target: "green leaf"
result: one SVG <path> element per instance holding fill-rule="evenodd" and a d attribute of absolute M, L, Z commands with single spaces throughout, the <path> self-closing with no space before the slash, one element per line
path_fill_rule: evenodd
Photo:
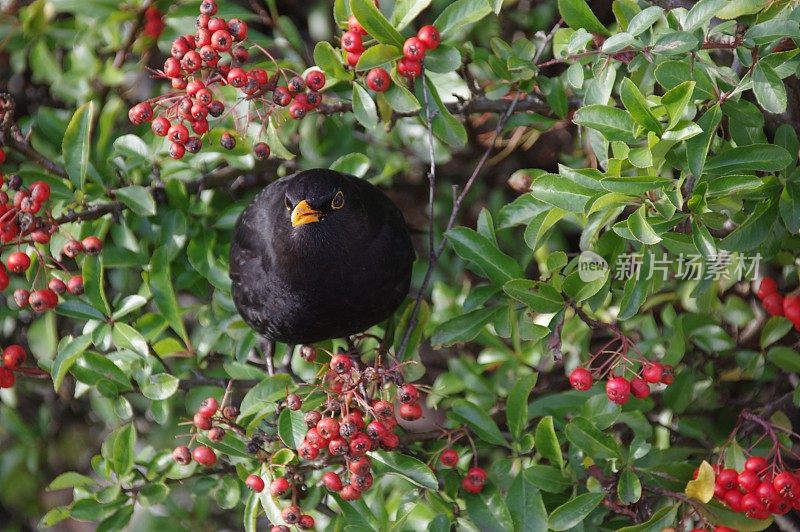
<path fill-rule="evenodd" d="M 712 261 L 717 255 L 717 249 L 714 239 L 706 227 L 695 220 L 692 224 L 692 239 L 695 246 L 700 252 L 703 257 Z"/>
<path fill-rule="evenodd" d="M 685 18 L 683 24 L 683 29 L 690 32 L 702 26 L 711 20 L 715 16 L 718 11 L 727 5 L 728 0 L 701 0 L 690 9 Z"/>
<path fill-rule="evenodd" d="M 382 94 L 393 110 L 399 113 L 414 113 L 420 110 L 421 106 L 414 94 L 401 84 L 394 82 L 388 90 Z"/>
<path fill-rule="evenodd" d="M 524 304 L 533 310 L 540 313 L 554 313 L 560 311 L 564 306 L 563 296 L 551 285 L 545 282 L 522 279 L 515 279 L 504 284 L 503 289 L 508 296 Z"/>
<path fill-rule="evenodd" d="M 150 263 L 149 285 L 156 305 L 173 330 L 178 334 L 188 347 L 189 339 L 175 295 L 172 282 L 170 263 L 166 246 L 156 248 Z"/>
<path fill-rule="evenodd" d="M 548 173 L 542 175 L 534 180 L 531 186 L 531 195 L 535 198 L 569 212 L 583 212 L 586 204 L 590 198 L 596 194 L 596 191 L 583 185 L 565 178 L 559 175 Z"/>
<path fill-rule="evenodd" d="M 640 501 L 642 490 L 641 482 L 635 473 L 630 468 L 626 468 L 622 473 L 617 484 L 617 492 L 620 500 L 623 504 L 628 505 Z"/>
<path fill-rule="evenodd" d="M 647 207 L 643 204 L 635 213 L 628 217 L 626 223 L 628 228 L 634 237 L 641 243 L 649 245 L 656 244 L 661 241 L 661 237 L 656 233 L 652 226 L 648 221 L 646 215 Z"/>
<path fill-rule="evenodd" d="M 772 316 L 767 321 L 765 325 L 763 326 L 760 337 L 760 343 L 761 349 L 764 349 L 782 338 L 792 330 L 793 324 L 788 320 L 779 316 Z"/>
<path fill-rule="evenodd" d="M 520 473 L 515 477 L 507 494 L 507 502 L 513 523 L 515 532 L 539 532 L 547 529 L 547 512 L 538 489 L 528 481 L 524 474 Z"/>
<path fill-rule="evenodd" d="M 695 81 L 686 81 L 682 83 L 666 92 L 661 98 L 661 102 L 667 111 L 669 117 L 669 121 L 667 129 L 672 129 L 682 118 L 692 96 L 695 85 Z"/>
<path fill-rule="evenodd" d="M 145 357 L 149 355 L 149 350 L 147 342 L 143 336 L 129 325 L 121 322 L 118 322 L 113 325 L 112 340 L 116 346 L 129 349 Z"/>
<path fill-rule="evenodd" d="M 167 373 L 160 373 L 151 375 L 139 383 L 140 384 L 142 395 L 152 400 L 162 400 L 167 399 L 176 393 L 178 389 L 180 381 L 177 377 Z"/>
<path fill-rule="evenodd" d="M 548 522 L 549 528 L 556 531 L 563 531 L 568 530 L 582 522 L 600 503 L 606 496 L 602 493 L 584 493 L 572 499 L 558 507 L 550 514 Z"/>
<path fill-rule="evenodd" d="M 779 207 L 781 218 L 789 232 L 796 234 L 800 231 L 800 183 L 788 181 L 781 195 L 779 202 Z"/>
<path fill-rule="evenodd" d="M 323 70 L 328 75 L 339 80 L 349 80 L 353 79 L 353 74 L 344 67 L 342 63 L 342 58 L 328 41 L 320 41 L 315 46 L 313 55 L 316 66 Z"/>
<path fill-rule="evenodd" d="M 786 167 L 792 160 L 790 155 L 784 148 L 771 144 L 754 144 L 731 148 L 707 161 L 704 171 L 713 174 L 729 174 L 749 170 L 769 172 L 774 171 L 779 171 Z"/>
<path fill-rule="evenodd" d="M 464 497 L 466 505 L 467 514 L 478 530 L 486 531 L 493 530 L 501 530 L 505 531 L 513 529 L 513 522 L 506 501 L 501 493 L 494 486 L 490 485 L 485 487 L 479 494 L 466 494 Z"/>
<path fill-rule="evenodd" d="M 99 311 L 83 301 L 76 299 L 72 299 L 60 303 L 56 308 L 56 313 L 66 316 L 78 319 L 87 320 L 105 320 L 105 316 Z"/>
<path fill-rule="evenodd" d="M 62 521 L 70 517 L 70 506 L 58 506 L 50 510 L 43 516 L 39 522 L 39 527 L 43 529 L 52 527 Z"/>
<path fill-rule="evenodd" d="M 653 54 L 670 55 L 684 54 L 696 49 L 699 45 L 699 41 L 693 34 L 685 32 L 671 32 L 665 34 L 658 38 L 652 49 Z"/>
<path fill-rule="evenodd" d="M 377 8 L 372 0 L 350 0 L 350 5 L 352 13 L 370 36 L 374 37 L 379 42 L 385 44 L 392 45 L 401 49 L 404 43 L 404 39 L 400 33 L 395 29 Z"/>
<path fill-rule="evenodd" d="M 359 83 L 353 83 L 352 104 L 353 102 L 353 112 L 356 118 L 368 131 L 376 128 L 378 124 L 378 120 L 377 109 L 374 101 L 368 92 Z"/>
<path fill-rule="evenodd" d="M 431 0 L 396 0 L 391 19 L 391 23 L 399 32 L 409 24 L 423 11 L 430 5 Z"/>
<path fill-rule="evenodd" d="M 461 54 L 457 48 L 443 44 L 434 50 L 428 51 L 425 58 L 425 68 L 431 72 L 442 73 L 446 73 L 455 71 L 461 66 L 462 60 Z"/>
<path fill-rule="evenodd" d="M 787 98 L 786 89 L 782 80 L 772 67 L 760 60 L 756 65 L 752 75 L 753 87 L 753 91 L 759 104 L 767 111 L 771 113 L 782 113 L 786 110 L 787 104 Z"/>
<path fill-rule="evenodd" d="M 102 520 L 98 525 L 95 532 L 114 532 L 125 529 L 133 516 L 134 508 L 134 504 L 127 504 L 116 511 L 111 515 Z"/>
<path fill-rule="evenodd" d="M 647 30 L 660 19 L 664 11 L 661 7 L 655 6 L 651 6 L 637 13 L 630 21 L 627 26 L 626 31 L 632 35 L 637 36 Z"/>
<path fill-rule="evenodd" d="M 554 427 L 552 416 L 545 416 L 540 421 L 535 430 L 535 445 L 538 452 L 552 464 L 556 465 L 563 470 L 564 462 L 560 445 Z"/>
<path fill-rule="evenodd" d="M 469 228 L 463 227 L 457 227 L 446 232 L 454 249 L 459 256 L 470 263 L 476 265 L 481 273 L 496 283 L 503 283 L 511 279 L 524 276 L 520 266 L 515 260 L 498 249 L 496 245 L 484 236 Z"/>
<path fill-rule="evenodd" d="M 47 488 L 47 491 L 52 491 L 77 487 L 91 487 L 96 485 L 96 481 L 88 476 L 72 471 L 68 471 L 59 475 L 51 481 Z"/>
<path fill-rule="evenodd" d="M 561 470 L 552 466 L 535 465 L 525 469 L 524 473 L 526 480 L 539 489 L 549 493 L 562 493 L 573 486 L 573 481 L 565 476 Z"/>
<path fill-rule="evenodd" d="M 528 420 L 528 397 L 535 385 L 537 381 L 538 374 L 534 373 L 523 377 L 516 382 L 510 391 L 506 403 L 506 414 L 509 430 L 516 441 L 520 438 Z"/>
<path fill-rule="evenodd" d="M 250 492 L 247 497 L 243 514 L 243 528 L 244 532 L 258 532 L 257 526 L 260 509 L 258 501 L 258 497 L 256 493 Z"/>
<path fill-rule="evenodd" d="M 661 125 L 650 109 L 646 100 L 634 82 L 628 78 L 623 78 L 620 90 L 620 96 L 625 107 L 629 111 L 630 115 L 636 123 L 650 131 L 652 131 L 659 135 L 663 132 Z"/>
<path fill-rule="evenodd" d="M 643 523 L 620 528 L 617 532 L 651 532 L 660 531 L 674 524 L 677 513 L 680 507 L 679 505 L 667 505 L 653 513 L 649 520 Z"/>
<path fill-rule="evenodd" d="M 604 136 L 607 140 L 611 141 L 634 142 L 635 138 L 634 133 L 635 123 L 629 112 L 618 108 L 600 104 L 594 104 L 579 108 L 574 115 L 573 122 L 581 126 L 591 128 L 596 130 Z M 575 0 L 582 4 L 584 0 Z"/>
<path fill-rule="evenodd" d="M 671 185 L 675 183 L 674 179 L 663 178 L 655 176 L 632 176 L 628 177 L 606 177 L 601 180 L 600 183 L 604 189 L 613 192 L 630 195 L 638 195 L 649 191 Z"/>
<path fill-rule="evenodd" d="M 299 411 L 295 411 L 285 408 L 281 412 L 278 419 L 278 433 L 281 439 L 286 446 L 291 449 L 297 449 L 304 440 L 308 428 L 304 420 L 303 412 Z"/>
<path fill-rule="evenodd" d="M 126 187 L 120 188 L 115 191 L 115 196 L 124 204 L 137 214 L 144 216 L 152 216 L 156 214 L 156 207 L 155 202 L 149 190 L 144 187 L 136 185 L 132 185 Z"/>
<path fill-rule="evenodd" d="M 576 29 L 582 28 L 591 33 L 607 36 L 612 35 L 597 18 L 587 3 L 583 0 L 558 0 L 558 8 L 561 15 L 564 20 L 571 28 Z"/>
<path fill-rule="evenodd" d="M 122 476 L 129 472 L 133 466 L 135 456 L 136 432 L 132 424 L 127 424 L 112 432 L 102 444 L 102 455 L 108 462 L 110 467 L 118 476 Z"/>
<path fill-rule="evenodd" d="M 500 311 L 504 310 L 503 307 L 493 307 L 476 309 L 459 315 L 439 325 L 435 331 L 431 338 L 431 344 L 435 346 L 446 346 L 461 342 L 468 342 L 475 338 L 487 324 L 493 321 Z"/>
<path fill-rule="evenodd" d="M 432 490 L 437 490 L 439 486 L 436 477 L 432 472 L 429 466 L 415 458 L 396 452 L 379 451 L 370 452 L 369 455 L 375 462 L 382 465 L 388 472 L 396 475 L 420 487 Z M 307 432 L 306 428 L 303 433 Z"/>
<path fill-rule="evenodd" d="M 450 417 L 456 420 L 467 424 L 480 439 L 488 443 L 508 447 L 508 443 L 502 435 L 497 425 L 484 409 L 464 399 L 459 399 L 454 401 L 451 407 Z"/>
<path fill-rule="evenodd" d="M 786 346 L 775 346 L 768 351 L 767 356 L 768 360 L 778 367 L 785 371 L 795 373 L 800 372 L 800 353 Z"/>
<path fill-rule="evenodd" d="M 749 251 L 761 245 L 769 233 L 778 215 L 778 208 L 775 203 L 765 202 L 756 207 L 756 210 L 749 216 L 745 222 L 724 238 L 719 243 L 719 247 L 726 250 L 733 251 Z"/>
<path fill-rule="evenodd" d="M 426 73 L 425 77 L 428 91 L 438 109 L 433 118 L 432 125 L 434 135 L 441 140 L 451 146 L 456 148 L 464 146 L 467 141 L 467 134 L 465 128 L 461 123 L 447 108 L 443 103 L 432 79 Z M 424 89 L 421 79 L 416 82 L 417 94 L 421 94 Z M 418 101 L 424 101 L 424 97 L 420 96 Z"/>
<path fill-rule="evenodd" d="M 486 0 L 457 0 L 448 5 L 442 12 L 433 24 L 439 31 L 443 40 L 463 38 L 464 34 L 460 31 L 466 26 L 479 21 L 488 15 L 492 13 L 491 7 Z"/>
<path fill-rule="evenodd" d="M 106 316 L 110 315 L 110 308 L 105 293 L 105 281 L 103 260 L 102 256 L 93 257 L 88 255 L 84 260 L 82 266 L 82 274 L 84 282 L 84 288 L 86 296 L 96 310 L 103 312 Z"/>
<path fill-rule="evenodd" d="M 703 133 L 692 138 L 686 142 L 686 151 L 690 169 L 696 177 L 702 175 L 706 159 L 717 128 L 720 123 L 722 115 L 720 106 L 717 104 L 706 111 L 701 118 L 697 121 L 697 125 L 702 128 Z"/>
<path fill-rule="evenodd" d="M 84 187 L 90 163 L 90 151 L 92 143 L 92 130 L 94 121 L 95 107 L 94 102 L 87 102 L 79 107 L 72 116 L 63 137 L 62 146 L 62 153 L 65 164 L 65 168 L 73 185 L 81 189 Z"/>
<path fill-rule="evenodd" d="M 356 70 L 360 71 L 367 70 L 377 67 L 386 65 L 404 56 L 401 49 L 395 46 L 383 44 L 377 44 L 377 45 L 367 48 L 362 54 L 356 66 Z"/>
<path fill-rule="evenodd" d="M 89 346 L 92 343 L 90 334 L 86 334 L 73 339 L 66 339 L 62 340 L 61 345 L 51 368 L 51 374 L 53 378 L 53 385 L 55 390 L 58 391 L 63 380 L 70 368 Z"/>
<path fill-rule="evenodd" d="M 258 413 L 264 409 L 265 403 L 274 403 L 278 400 L 285 397 L 286 389 L 293 384 L 292 378 L 286 374 L 278 374 L 267 377 L 255 386 L 249 390 L 242 400 L 240 407 L 240 417 L 246 417 Z"/>
<path fill-rule="evenodd" d="M 620 459 L 621 455 L 619 447 L 615 440 L 610 436 L 599 430 L 587 419 L 580 417 L 576 417 L 565 427 L 565 434 L 568 440 L 574 445 L 586 453 L 587 455 L 596 459 Z"/>

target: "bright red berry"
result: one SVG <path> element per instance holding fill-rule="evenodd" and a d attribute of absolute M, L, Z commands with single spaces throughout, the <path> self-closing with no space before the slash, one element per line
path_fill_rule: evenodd
<path fill-rule="evenodd" d="M 315 526 L 315 520 L 311 515 L 305 514 L 300 517 L 298 524 L 298 528 L 305 530 L 312 530 Z"/>
<path fill-rule="evenodd" d="M 339 430 L 340 426 L 338 421 L 331 417 L 322 417 L 316 426 L 316 430 L 325 438 L 329 440 L 338 436 L 339 436 Z"/>
<path fill-rule="evenodd" d="M 346 501 L 351 501 L 358 500 L 361 496 L 361 492 L 348 483 L 341 489 L 340 494 L 341 498 Z"/>
<path fill-rule="evenodd" d="M 286 524 L 293 525 L 298 523 L 302 514 L 301 509 L 295 505 L 291 505 L 282 511 L 281 515 Z"/>
<path fill-rule="evenodd" d="M 625 404 L 629 399 L 631 390 L 631 386 L 629 381 L 623 377 L 617 376 L 608 380 L 606 384 L 606 392 L 609 399 L 613 402 L 619 404 Z"/>
<path fill-rule="evenodd" d="M 462 486 L 466 492 L 475 494 L 479 493 L 483 490 L 487 477 L 486 473 L 481 467 L 473 467 L 468 471 L 466 476 L 462 479 Z"/>
<path fill-rule="evenodd" d="M 28 290 L 21 288 L 15 290 L 13 294 L 13 298 L 17 306 L 21 308 L 27 307 L 29 303 L 30 293 Z"/>
<path fill-rule="evenodd" d="M 397 67 L 398 73 L 402 76 L 411 79 L 418 77 L 422 74 L 422 62 L 413 60 L 404 57 L 399 60 Z"/>
<path fill-rule="evenodd" d="M 151 105 L 146 102 L 142 102 L 135 105 L 129 110 L 129 119 L 133 124 L 138 125 L 150 121 L 153 116 L 153 110 Z"/>
<path fill-rule="evenodd" d="M 208 430 L 212 428 L 212 421 L 210 417 L 206 417 L 199 412 L 193 416 L 193 422 L 194 426 L 201 430 Z"/>
<path fill-rule="evenodd" d="M 326 81 L 326 76 L 322 71 L 318 70 L 313 70 L 306 74 L 305 79 L 305 83 L 311 91 L 318 91 L 322 89 L 325 85 Z"/>
<path fill-rule="evenodd" d="M 291 486 L 288 480 L 284 477 L 279 477 L 270 482 L 270 494 L 274 497 L 278 497 L 282 495 L 288 491 Z"/>
<path fill-rule="evenodd" d="M 757 293 L 757 297 L 762 300 L 767 296 L 774 293 L 777 293 L 778 289 L 777 281 L 771 277 L 766 277 L 761 280 Z"/>
<path fill-rule="evenodd" d="M 767 313 L 773 316 L 779 316 L 783 315 L 783 296 L 778 293 L 773 293 L 767 295 L 762 301 L 763 307 Z"/>
<path fill-rule="evenodd" d="M 441 41 L 441 37 L 439 32 L 435 26 L 431 25 L 421 27 L 417 34 L 417 38 L 422 42 L 426 49 L 431 50 L 438 48 Z"/>
<path fill-rule="evenodd" d="M 9 369 L 5 368 L 0 368 L 0 388 L 10 388 L 14 386 L 15 380 L 15 376 L 13 372 Z"/>
<path fill-rule="evenodd" d="M 800 495 L 800 481 L 792 474 L 786 471 L 783 471 L 775 476 L 772 482 L 773 486 L 778 493 L 787 499 L 793 500 Z"/>
<path fill-rule="evenodd" d="M 37 181 L 31 184 L 30 189 L 31 197 L 37 202 L 41 203 L 45 202 L 49 199 L 51 192 L 50 185 L 42 181 Z"/>
<path fill-rule="evenodd" d="M 400 403 L 408 404 L 417 402 L 419 399 L 419 391 L 415 385 L 411 384 L 405 384 L 397 389 L 397 398 Z"/>
<path fill-rule="evenodd" d="M 369 473 L 371 468 L 371 460 L 365 456 L 361 456 L 351 461 L 349 465 L 349 471 L 354 475 L 363 476 Z"/>
<path fill-rule="evenodd" d="M 208 397 L 202 401 L 199 407 L 197 412 L 206 417 L 213 417 L 217 413 L 219 406 L 217 399 L 213 397 Z"/>
<path fill-rule="evenodd" d="M 440 461 L 443 466 L 450 468 L 455 467 L 458 463 L 459 457 L 457 452 L 453 449 L 445 449 L 440 456 Z"/>
<path fill-rule="evenodd" d="M 726 491 L 735 489 L 738 484 L 738 473 L 733 469 L 727 468 L 719 472 L 716 477 L 715 483 L 720 486 Z"/>
<path fill-rule="evenodd" d="M 671 385 L 674 381 L 674 369 L 672 365 L 663 365 L 662 375 L 661 382 L 666 385 Z"/>
<path fill-rule="evenodd" d="M 589 390 L 593 384 L 593 379 L 590 371 L 582 367 L 574 368 L 569 376 L 570 385 L 576 390 L 581 391 Z"/>
<path fill-rule="evenodd" d="M 399 417 L 407 421 L 413 421 L 417 420 L 421 418 L 423 413 L 422 407 L 417 403 L 410 404 L 401 404 L 399 410 Z"/>
<path fill-rule="evenodd" d="M 642 369 L 642 377 L 646 382 L 651 383 L 660 383 L 663 373 L 663 366 L 657 362 L 653 362 L 645 365 Z"/>
<path fill-rule="evenodd" d="M 263 142 L 259 142 L 254 147 L 254 153 L 257 159 L 261 160 L 265 160 L 269 158 L 271 152 L 269 146 Z"/>
<path fill-rule="evenodd" d="M 325 488 L 331 491 L 337 492 L 341 490 L 343 486 L 341 479 L 338 474 L 329 471 L 323 474 L 322 481 Z"/>
<path fill-rule="evenodd" d="M 760 480 L 756 472 L 746 469 L 737 475 L 737 482 L 740 488 L 747 492 L 753 492 L 757 488 L 760 483 Z"/>
<path fill-rule="evenodd" d="M 391 85 L 391 79 L 387 71 L 382 68 L 374 68 L 367 74 L 367 86 L 373 91 L 381 93 L 387 91 Z"/>
<path fill-rule="evenodd" d="M 737 489 L 733 489 L 728 491 L 724 494 L 723 499 L 724 503 L 735 512 L 741 512 L 741 505 L 743 494 Z"/>
<path fill-rule="evenodd" d="M 206 467 L 209 467 L 215 464 L 217 460 L 217 457 L 213 449 L 206 446 L 198 446 L 192 451 L 192 455 L 195 461 L 200 464 Z"/>
<path fill-rule="evenodd" d="M 240 42 L 246 40 L 248 33 L 248 27 L 247 23 L 239 19 L 234 18 L 228 21 L 228 30 L 231 34 L 235 40 Z"/>
<path fill-rule="evenodd" d="M 348 31 L 362 35 L 366 35 L 367 33 L 363 27 L 358 21 L 355 16 L 350 16 L 348 20 Z"/>
<path fill-rule="evenodd" d="M 634 377 L 630 382 L 631 392 L 633 396 L 639 399 L 647 398 L 650 394 L 650 388 L 648 383 L 643 379 L 639 377 Z"/>
<path fill-rule="evenodd" d="M 222 29 L 214 31 L 211 37 L 211 46 L 219 52 L 225 52 L 231 49 L 233 41 L 231 34 L 227 30 Z"/>
<path fill-rule="evenodd" d="M 330 367 L 334 372 L 338 374 L 342 374 L 351 371 L 352 367 L 352 361 L 347 355 L 343 354 L 337 354 L 332 357 L 330 363 Z"/>
<path fill-rule="evenodd" d="M 5 348 L 3 352 L 3 361 L 4 367 L 12 370 L 18 368 L 24 361 L 26 357 L 26 352 L 20 345 L 12 344 Z"/>
<path fill-rule="evenodd" d="M 81 295 L 84 291 L 84 284 L 83 279 L 81 275 L 75 275 L 70 278 L 67 283 L 67 290 L 70 294 L 75 295 Z"/>
<path fill-rule="evenodd" d="M 424 60 L 426 47 L 418 37 L 410 37 L 404 42 L 403 51 L 404 57 L 412 61 L 420 61 Z"/>
<path fill-rule="evenodd" d="M 312 444 L 304 440 L 300 445 L 297 450 L 299 456 L 303 459 L 308 461 L 316 459 L 319 455 L 320 452 L 318 447 L 313 446 Z"/>
<path fill-rule="evenodd" d="M 103 242 L 96 236 L 88 236 L 82 240 L 82 245 L 85 252 L 90 255 L 97 255 L 102 249 Z"/>
<path fill-rule="evenodd" d="M 349 31 L 344 33 L 341 40 L 342 48 L 346 51 L 352 53 L 359 53 L 363 51 L 363 45 L 362 36 L 358 33 Z"/>
<path fill-rule="evenodd" d="M 263 491 L 265 487 L 265 482 L 259 475 L 251 474 L 246 478 L 245 483 L 248 488 L 257 493 L 259 493 Z"/>
<path fill-rule="evenodd" d="M 31 263 L 31 259 L 27 254 L 20 252 L 13 252 L 9 257 L 7 261 L 8 269 L 14 273 L 18 274 L 22 274 L 30 267 Z"/>
<path fill-rule="evenodd" d="M 346 57 L 347 64 L 352 67 L 356 67 L 359 61 L 361 56 L 361 52 L 347 52 Z"/>
<path fill-rule="evenodd" d="M 768 462 L 765 457 L 759 456 L 750 456 L 745 462 L 744 467 L 746 471 L 751 471 L 757 474 L 759 474 L 765 470 L 768 466 Z"/>
<path fill-rule="evenodd" d="M 189 448 L 185 446 L 178 446 L 173 450 L 172 455 L 173 460 L 177 463 L 181 465 L 187 465 L 191 462 L 192 456 L 191 452 Z"/>
<path fill-rule="evenodd" d="M 227 73 L 227 83 L 234 87 L 239 88 L 245 85 L 247 81 L 247 73 L 242 69 L 238 67 L 232 69 Z"/>

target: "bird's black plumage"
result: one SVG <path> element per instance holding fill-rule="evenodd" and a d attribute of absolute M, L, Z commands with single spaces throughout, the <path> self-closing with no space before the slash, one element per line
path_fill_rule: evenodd
<path fill-rule="evenodd" d="M 258 194 L 241 215 L 236 226 L 231 249 L 230 268 L 234 301 L 241 315 L 249 325 L 269 339 L 291 344 L 309 343 L 352 335 L 384 320 L 396 310 L 408 292 L 414 253 L 402 213 L 380 190 L 362 179 L 334 171 L 317 169 L 305 171 L 275 181 Z M 314 215 L 302 215 L 312 208 Z"/>

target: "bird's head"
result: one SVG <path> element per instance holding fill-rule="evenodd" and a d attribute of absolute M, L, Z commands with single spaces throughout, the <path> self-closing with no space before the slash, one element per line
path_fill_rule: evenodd
<path fill-rule="evenodd" d="M 286 190 L 284 201 L 287 219 L 295 229 L 311 224 L 321 223 L 330 218 L 330 223 L 338 219 L 340 223 L 352 218 L 360 203 L 356 192 L 343 175 L 331 170 L 309 170 L 298 174 L 289 184 Z"/>

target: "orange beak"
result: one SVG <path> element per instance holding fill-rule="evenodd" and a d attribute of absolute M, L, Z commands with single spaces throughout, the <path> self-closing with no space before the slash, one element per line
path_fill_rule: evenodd
<path fill-rule="evenodd" d="M 302 200 L 293 208 L 291 215 L 291 222 L 293 227 L 296 227 L 311 223 L 319 222 L 322 217 L 322 213 L 313 209 L 306 200 Z"/>

